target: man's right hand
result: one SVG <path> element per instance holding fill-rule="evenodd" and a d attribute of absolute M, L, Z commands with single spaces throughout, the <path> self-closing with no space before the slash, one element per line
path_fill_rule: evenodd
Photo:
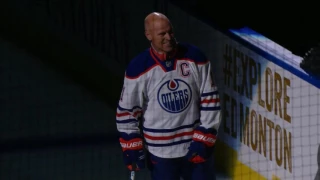
<path fill-rule="evenodd" d="M 143 141 L 140 135 L 138 134 L 121 134 L 120 140 L 120 144 L 122 148 L 124 162 L 128 169 L 132 171 L 137 171 L 141 169 L 145 168 L 145 156 L 143 148 Z"/>

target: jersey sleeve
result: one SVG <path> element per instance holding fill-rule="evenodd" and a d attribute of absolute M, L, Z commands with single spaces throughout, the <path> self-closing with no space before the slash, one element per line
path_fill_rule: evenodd
<path fill-rule="evenodd" d="M 213 74 L 211 68 L 211 64 L 209 60 L 208 62 L 203 65 L 200 70 L 201 75 L 200 96 L 201 94 L 200 107 L 200 116 L 201 126 L 202 126 L 207 129 L 212 128 L 218 131 L 219 126 L 221 121 L 221 113 L 220 100 L 217 86 L 214 82 Z"/>
<path fill-rule="evenodd" d="M 124 133 L 128 134 L 135 133 L 139 134 L 139 120 L 142 114 L 143 98 L 143 83 L 141 82 L 139 77 L 137 78 L 132 78 L 125 75 L 123 86 L 120 98 L 117 109 L 116 116 L 116 120 L 117 128 L 120 133 Z"/>

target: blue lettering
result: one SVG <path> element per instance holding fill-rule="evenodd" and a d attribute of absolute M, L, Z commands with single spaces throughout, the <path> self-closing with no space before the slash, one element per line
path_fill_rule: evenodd
<path fill-rule="evenodd" d="M 186 89 L 184 90 L 185 102 L 187 103 L 189 99 L 189 97 L 188 90 Z"/>
<path fill-rule="evenodd" d="M 179 92 L 178 90 L 180 102 L 181 107 L 184 107 L 186 104 L 183 93 L 184 92 L 180 90 Z"/>
<path fill-rule="evenodd" d="M 168 95 L 170 99 L 170 108 L 171 106 L 170 110 L 173 111 L 175 111 L 175 104 L 174 101 L 175 103 L 174 98 L 173 96 L 172 98 L 173 94 L 172 93 L 168 93 Z"/>
<path fill-rule="evenodd" d="M 164 94 L 161 95 L 162 102 L 166 109 L 167 108 L 168 108 L 166 97 L 166 95 Z"/>
<path fill-rule="evenodd" d="M 171 101 L 169 95 L 170 97 L 170 93 L 166 93 L 168 94 L 164 94 L 166 95 L 167 103 L 167 107 L 170 111 L 171 109 Z"/>
<path fill-rule="evenodd" d="M 173 92 L 174 96 L 175 103 L 175 107 L 177 111 L 181 109 L 178 107 L 180 107 L 179 102 L 179 97 L 178 92 Z"/>
<path fill-rule="evenodd" d="M 188 89 L 183 89 L 185 90 L 180 90 L 172 92 L 161 94 L 161 100 L 163 105 L 167 110 L 172 111 L 179 111 L 183 109 L 187 104 L 189 100 L 189 96 Z"/>

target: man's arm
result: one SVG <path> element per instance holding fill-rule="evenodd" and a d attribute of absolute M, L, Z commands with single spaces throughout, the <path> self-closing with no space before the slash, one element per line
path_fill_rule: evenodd
<path fill-rule="evenodd" d="M 209 60 L 207 63 L 199 67 L 201 79 L 200 92 L 201 99 L 200 104 L 200 125 L 194 131 L 191 145 L 190 143 L 189 151 L 186 156 L 192 162 L 197 163 L 201 163 L 203 162 L 212 155 L 212 151 L 216 141 L 218 129 L 221 121 L 221 112 L 219 95 L 217 86 L 214 82 L 213 75 L 211 69 L 211 64 Z"/>
<path fill-rule="evenodd" d="M 201 76 L 202 78 L 200 90 L 201 94 L 201 99 L 200 106 L 201 114 L 200 118 L 201 122 L 201 126 L 207 129 L 211 128 L 217 131 L 220 125 L 221 119 L 221 111 L 219 94 L 217 86 L 215 83 L 212 70 L 211 69 L 211 64 L 209 60 L 202 68 L 201 72 Z"/>
<path fill-rule="evenodd" d="M 129 170 L 138 170 L 144 167 L 143 139 L 140 133 L 139 125 L 139 121 L 142 114 L 143 96 L 143 83 L 139 83 L 139 78 L 132 78 L 125 75 L 123 87 L 120 98 L 119 103 L 117 108 L 116 119 L 117 128 L 120 133 L 119 141 L 122 148 L 124 161 Z M 137 167 L 133 169 L 134 165 Z"/>
<path fill-rule="evenodd" d="M 142 99 L 143 92 L 142 87 L 139 86 L 140 84 L 137 79 L 130 79 L 129 77 L 125 76 L 122 90 L 121 95 L 117 109 L 116 118 L 117 128 L 120 133 L 133 134 L 131 133 L 140 134 L 139 129 L 139 120 L 142 114 Z"/>

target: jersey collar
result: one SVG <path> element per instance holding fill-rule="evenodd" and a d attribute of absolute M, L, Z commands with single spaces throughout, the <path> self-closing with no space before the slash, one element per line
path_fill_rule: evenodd
<path fill-rule="evenodd" d="M 163 61 L 174 58 L 176 54 L 177 50 L 177 44 L 176 46 L 173 50 L 169 55 L 167 54 L 156 51 L 152 44 L 151 45 L 151 50 L 154 54 L 159 60 Z"/>

